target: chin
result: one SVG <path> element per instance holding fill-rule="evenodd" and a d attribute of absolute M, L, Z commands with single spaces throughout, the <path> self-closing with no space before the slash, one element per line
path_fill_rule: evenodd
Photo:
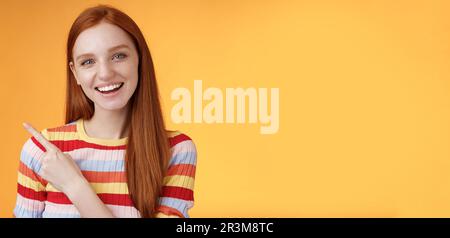
<path fill-rule="evenodd" d="M 96 105 L 105 110 L 109 110 L 113 111 L 123 109 L 127 104 L 127 102 L 119 102 L 115 103 L 100 103 Z"/>

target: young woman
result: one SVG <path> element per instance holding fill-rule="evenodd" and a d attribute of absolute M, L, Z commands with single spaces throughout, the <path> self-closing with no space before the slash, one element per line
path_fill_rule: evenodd
<path fill-rule="evenodd" d="M 18 192 L 14 215 L 21 217 L 189 217 L 188 211 L 193 205 L 193 193 L 196 164 L 196 147 L 188 136 L 177 131 L 166 131 L 163 119 L 152 60 L 147 44 L 140 30 L 134 21 L 124 13 L 112 7 L 102 5 L 84 10 L 71 26 L 67 44 L 67 83 L 66 124 L 57 128 L 44 129 L 41 133 L 35 130 L 31 125 L 24 123 L 24 127 L 33 135 L 22 147 L 18 178 Z"/>

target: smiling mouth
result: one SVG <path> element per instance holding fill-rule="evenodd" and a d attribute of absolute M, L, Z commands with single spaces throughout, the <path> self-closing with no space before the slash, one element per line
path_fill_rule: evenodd
<path fill-rule="evenodd" d="M 114 92 L 119 90 L 124 84 L 123 81 L 122 83 L 110 85 L 110 86 L 103 87 L 99 88 L 100 87 L 95 87 L 95 90 L 103 94 L 106 94 Z"/>

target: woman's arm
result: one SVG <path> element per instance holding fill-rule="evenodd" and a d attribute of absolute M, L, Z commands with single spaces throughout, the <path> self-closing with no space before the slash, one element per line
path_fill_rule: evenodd
<path fill-rule="evenodd" d="M 37 173 L 41 165 L 41 159 L 44 153 L 39 148 L 30 137 L 24 144 L 20 153 L 20 159 L 17 174 L 17 188 L 16 201 L 13 213 L 14 217 L 21 218 L 41 218 L 45 209 L 45 199 L 47 195 L 45 188 L 47 183 Z"/>
<path fill-rule="evenodd" d="M 40 144 L 46 150 L 41 159 L 40 176 L 47 181 L 58 190 L 63 192 L 68 197 L 78 210 L 82 218 L 83 217 L 114 217 L 112 213 L 100 199 L 85 178 L 77 165 L 69 154 L 65 154 L 61 150 L 46 139 L 42 134 L 37 131 L 29 124 L 24 124 L 25 129 L 27 129 Z"/>
<path fill-rule="evenodd" d="M 65 192 L 66 196 L 68 197 L 78 210 L 81 216 L 81 217 L 90 218 L 96 217 L 101 218 L 114 218 L 112 213 L 100 199 L 92 188 L 87 180 L 82 176 L 70 185 Z"/>

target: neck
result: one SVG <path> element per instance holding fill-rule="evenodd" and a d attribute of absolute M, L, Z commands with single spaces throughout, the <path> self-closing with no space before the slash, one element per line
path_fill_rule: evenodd
<path fill-rule="evenodd" d="M 84 121 L 84 128 L 88 136 L 103 139 L 120 139 L 128 136 L 129 126 L 127 120 L 127 116 L 129 108 L 129 104 L 123 108 L 118 110 L 105 110 L 95 106 L 95 110 L 94 114 L 91 119 Z"/>

